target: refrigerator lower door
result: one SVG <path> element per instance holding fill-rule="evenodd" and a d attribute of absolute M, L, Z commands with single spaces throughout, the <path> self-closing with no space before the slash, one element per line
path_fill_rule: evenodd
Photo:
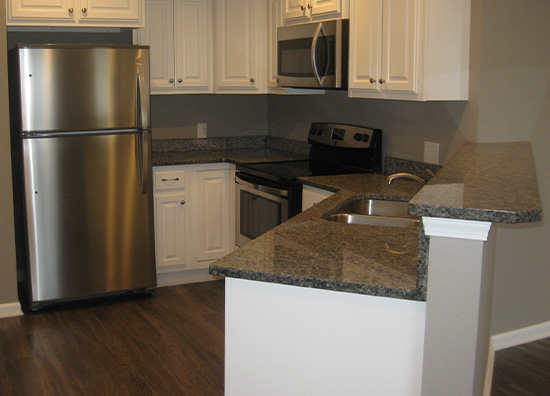
<path fill-rule="evenodd" d="M 31 310 L 51 300 L 74 299 L 156 286 L 156 275 L 154 257 L 154 233 L 152 193 L 150 171 L 148 180 L 143 180 L 143 138 L 143 134 L 137 132 L 96 135 L 70 135 L 42 138 L 23 139 L 23 148 L 29 267 Z M 142 193 L 144 182 L 148 184 L 147 193 Z M 150 132 L 146 132 L 146 139 L 150 141 Z"/>

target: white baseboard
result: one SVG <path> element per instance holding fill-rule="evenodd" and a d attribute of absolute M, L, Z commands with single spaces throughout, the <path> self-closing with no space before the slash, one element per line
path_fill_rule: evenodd
<path fill-rule="evenodd" d="M 0 319 L 5 318 L 23 315 L 23 313 L 21 309 L 21 306 L 19 302 L 12 302 L 14 303 L 10 303 L 0 304 Z"/>
<path fill-rule="evenodd" d="M 495 351 L 515 346 L 549 337 L 550 337 L 550 321 L 512 331 L 492 336 L 492 343 Z"/>
<path fill-rule="evenodd" d="M 499 350 L 508 348 L 539 340 L 550 337 L 550 321 L 535 325 L 492 336 L 490 341 L 487 366 L 484 392 L 484 396 L 490 396 L 494 364 L 494 360 L 495 352 Z"/>

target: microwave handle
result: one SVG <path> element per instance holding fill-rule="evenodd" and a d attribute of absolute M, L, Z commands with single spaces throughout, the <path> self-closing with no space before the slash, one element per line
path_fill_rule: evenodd
<path fill-rule="evenodd" d="M 319 23 L 314 34 L 311 50 L 311 62 L 313 69 L 314 74 L 317 81 L 320 86 L 322 86 L 324 78 L 320 76 L 317 66 L 315 55 L 317 45 L 319 37 L 319 36 L 322 30 L 325 35 L 325 31 L 322 23 L 323 22 Z"/>

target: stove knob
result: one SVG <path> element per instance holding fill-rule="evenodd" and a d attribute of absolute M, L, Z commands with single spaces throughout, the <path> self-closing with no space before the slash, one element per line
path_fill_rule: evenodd
<path fill-rule="evenodd" d="M 323 132 L 323 130 L 324 129 L 320 128 L 317 130 L 317 135 L 320 136 L 322 136 Z"/>
<path fill-rule="evenodd" d="M 310 134 L 315 135 L 316 131 L 316 129 L 312 127 L 309 132 Z"/>
<path fill-rule="evenodd" d="M 360 141 L 361 139 L 361 134 L 359 133 L 357 133 L 355 134 L 353 139 L 357 141 Z"/>
<path fill-rule="evenodd" d="M 363 134 L 361 138 L 362 141 L 364 142 L 368 142 L 369 140 L 369 135 L 367 134 Z"/>

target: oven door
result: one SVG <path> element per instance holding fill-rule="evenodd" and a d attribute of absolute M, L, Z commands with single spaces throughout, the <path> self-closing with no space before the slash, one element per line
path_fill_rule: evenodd
<path fill-rule="evenodd" d="M 275 227 L 288 219 L 289 215 L 289 190 L 268 181 L 248 175 L 240 174 L 236 174 L 235 178 L 236 188 L 236 224 L 235 242 L 237 246 L 241 247 L 252 240 Z"/>

